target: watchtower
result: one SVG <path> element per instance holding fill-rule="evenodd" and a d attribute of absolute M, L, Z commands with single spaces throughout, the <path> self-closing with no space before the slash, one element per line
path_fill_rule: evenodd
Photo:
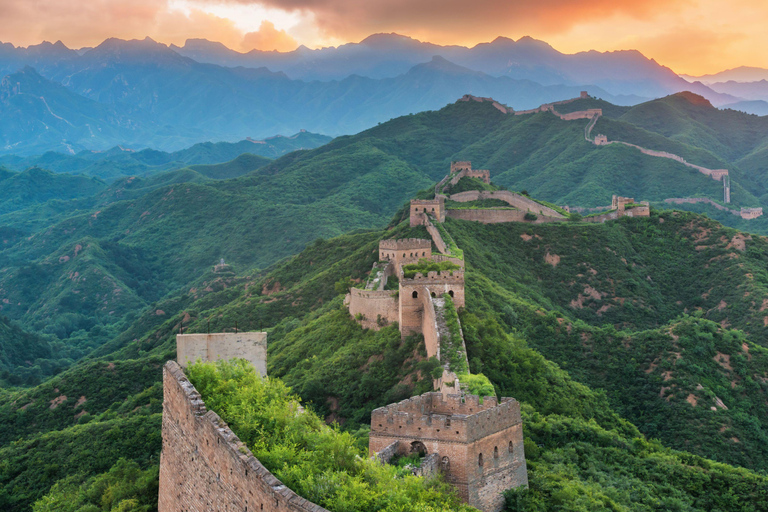
<path fill-rule="evenodd" d="M 410 226 L 427 225 L 427 215 L 433 216 L 436 222 L 445 222 L 445 208 L 444 204 L 445 196 L 438 196 L 434 199 L 430 200 L 425 200 L 415 199 L 410 201 Z"/>
<path fill-rule="evenodd" d="M 379 261 L 391 261 L 395 265 L 395 269 L 399 268 L 402 264 L 414 263 L 423 258 L 431 259 L 432 255 L 432 244 L 430 240 L 424 239 L 408 238 L 410 239 L 390 239 L 379 241 Z"/>
<path fill-rule="evenodd" d="M 464 502 L 485 512 L 500 512 L 504 505 L 503 490 L 528 485 L 519 402 L 511 398 L 503 398 L 498 403 L 495 397 L 485 397 L 483 402 L 479 396 L 433 392 L 373 410 L 368 452 L 373 455 L 381 452 L 404 455 L 417 452 L 423 455 L 438 454 L 439 467 L 447 482 L 455 486 Z"/>
<path fill-rule="evenodd" d="M 453 174 L 457 172 L 464 171 L 468 171 L 472 169 L 470 161 L 453 161 L 451 163 L 450 174 Z"/>

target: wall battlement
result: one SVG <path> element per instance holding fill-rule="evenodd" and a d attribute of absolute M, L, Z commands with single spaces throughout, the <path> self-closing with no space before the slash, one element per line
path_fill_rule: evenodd
<path fill-rule="evenodd" d="M 395 294 L 398 292 L 391 290 L 365 290 L 357 288 L 351 288 L 350 292 L 348 305 L 350 314 L 356 318 L 360 318 L 361 327 L 377 330 L 388 324 L 399 321 L 399 304 Z"/>
<path fill-rule="evenodd" d="M 392 239 L 379 241 L 379 261 L 391 261 L 395 265 L 396 269 L 400 266 L 404 264 L 417 262 L 420 259 L 425 258 L 429 259 L 432 255 L 432 244 L 428 239 L 400 239 L 396 240 Z"/>
<path fill-rule="evenodd" d="M 379 249 L 396 250 L 421 249 L 431 249 L 431 244 L 429 240 L 416 238 L 409 238 L 405 239 L 387 239 L 379 242 Z"/>
<path fill-rule="evenodd" d="M 456 161 L 452 162 L 451 161 L 450 174 L 458 173 L 463 170 L 467 170 L 467 171 L 472 169 L 470 161 Z"/>
<path fill-rule="evenodd" d="M 410 285 L 417 286 L 427 286 L 431 284 L 464 284 L 464 273 L 463 269 L 455 269 L 457 270 L 433 271 L 428 272 L 426 276 L 421 273 L 416 273 L 414 277 L 410 278 L 405 278 L 402 271 L 400 281 L 404 287 Z"/>
<path fill-rule="evenodd" d="M 163 390 L 164 396 L 162 426 L 163 447 L 161 452 L 158 503 L 158 512 L 243 511 L 247 510 L 271 512 L 327 512 L 327 510 L 302 498 L 289 489 L 264 467 L 215 412 L 207 410 L 199 394 L 175 361 L 168 361 L 163 370 Z"/>

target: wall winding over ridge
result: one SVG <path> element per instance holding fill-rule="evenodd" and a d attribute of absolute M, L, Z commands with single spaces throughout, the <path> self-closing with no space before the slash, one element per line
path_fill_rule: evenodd
<path fill-rule="evenodd" d="M 543 205 L 522 195 L 507 191 L 467 191 L 451 195 L 448 199 L 458 202 L 467 202 L 486 199 L 496 199 L 501 200 L 523 211 L 530 211 L 537 214 L 562 219 L 566 218 L 561 214 L 553 209 Z"/>
<path fill-rule="evenodd" d="M 159 512 L 263 512 L 327 512 L 327 510 L 298 496 L 284 485 L 259 462 L 216 413 L 207 410 L 199 394 L 175 361 L 167 361 L 163 371 L 164 398 L 162 431 L 163 443 L 160 463 Z"/>

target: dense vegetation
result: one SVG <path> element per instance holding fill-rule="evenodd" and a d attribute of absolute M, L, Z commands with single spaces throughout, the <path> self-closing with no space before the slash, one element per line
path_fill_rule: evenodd
<path fill-rule="evenodd" d="M 471 512 L 471 508 L 461 504 L 454 490 L 447 483 L 415 477 L 391 465 L 383 465 L 367 457 L 367 447 L 360 447 L 353 436 L 333 426 L 329 426 L 311 411 L 299 412 L 299 399 L 277 378 L 262 379 L 250 364 L 240 359 L 233 362 L 201 363 L 189 366 L 187 373 L 209 408 L 217 412 L 262 463 L 287 486 L 301 496 L 334 512 L 377 511 L 391 512 L 453 510 Z"/>
<path fill-rule="evenodd" d="M 667 184 L 678 194 L 721 193 L 721 184 L 683 168 L 657 167 L 657 160 L 585 145 L 579 122 L 564 123 L 547 115 L 505 116 L 488 105 L 472 102 L 394 120 L 355 136 L 339 138 L 319 149 L 292 153 L 267 164 L 247 156 L 230 163 L 101 184 L 99 194 L 63 200 L 29 197 L 25 207 L 0 215 L 0 306 L 7 317 L 0 324 L 0 509 L 14 511 L 71 502 L 86 510 L 100 500 L 105 486 L 121 489 L 109 507 L 146 507 L 147 482 L 158 462 L 162 363 L 175 354 L 174 335 L 179 331 L 269 330 L 269 374 L 280 378 L 322 418 L 336 422 L 362 444 L 372 409 L 426 390 L 442 364 L 426 358 L 418 336 L 401 340 L 394 324 L 376 332 L 363 330 L 346 312 L 336 282 L 361 284 L 378 258 L 378 241 L 385 238 L 429 237 L 424 227 L 409 228 L 403 203 L 444 175 L 451 159 L 471 159 L 477 168 L 490 168 L 500 183 L 548 200 L 584 205 L 607 204 L 612 192 L 651 200 L 665 197 Z M 522 401 L 532 491 L 510 495 L 510 505 L 564 510 L 633 509 L 725 510 L 764 506 L 764 479 L 754 471 L 767 471 L 766 354 L 768 283 L 768 242 L 689 212 L 654 211 L 650 219 L 624 219 L 599 225 L 582 223 L 483 225 L 450 219 L 437 227 L 453 254 L 466 258 L 466 308 L 458 312 L 472 375 L 485 375 L 473 387 Z M 217 275 L 211 267 L 223 256 L 234 272 Z M 41 174 L 52 183 L 67 184 L 72 176 Z M 599 122 L 625 123 L 618 113 Z M 6 182 L 17 175 L 0 171 Z M 212 180 L 244 172 L 236 179 Z M 728 221 L 746 223 L 725 212 Z"/>

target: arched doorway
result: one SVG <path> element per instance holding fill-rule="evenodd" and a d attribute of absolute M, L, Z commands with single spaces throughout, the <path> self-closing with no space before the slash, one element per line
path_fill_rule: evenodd
<path fill-rule="evenodd" d="M 413 454 L 415 453 L 422 457 L 426 456 L 428 452 L 426 447 L 421 441 L 415 441 L 411 443 L 410 449 L 410 453 Z"/>

